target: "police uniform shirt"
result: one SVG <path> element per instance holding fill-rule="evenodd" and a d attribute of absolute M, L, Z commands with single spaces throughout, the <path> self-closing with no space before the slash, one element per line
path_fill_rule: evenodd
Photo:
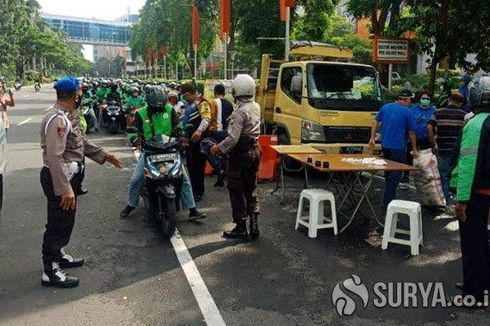
<path fill-rule="evenodd" d="M 58 196 L 71 191 L 70 181 L 63 168 L 65 163 L 75 162 L 79 163 L 83 162 L 85 156 L 95 161 L 100 164 L 104 164 L 107 152 L 92 143 L 86 139 L 81 130 L 77 116 L 76 110 L 67 117 L 64 112 L 62 107 L 56 104 L 48 110 L 48 112 L 42 121 L 41 126 L 41 147 L 43 151 L 43 164 L 50 169 L 55 195 Z"/>
<path fill-rule="evenodd" d="M 258 103 L 251 101 L 253 102 L 239 102 L 235 111 L 234 110 L 229 119 L 228 137 L 218 145 L 222 153 L 228 153 L 236 146 L 241 136 L 249 136 L 257 140 L 260 134 L 260 107 Z"/>

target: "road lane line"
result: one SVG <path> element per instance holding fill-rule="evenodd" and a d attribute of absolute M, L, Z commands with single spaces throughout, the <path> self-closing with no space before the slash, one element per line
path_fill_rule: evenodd
<path fill-rule="evenodd" d="M 20 126 L 32 120 L 34 118 L 29 118 L 23 121 L 16 125 L 19 126 Z"/>
<path fill-rule="evenodd" d="M 200 274 L 178 230 L 176 230 L 175 235 L 170 239 L 182 268 L 203 315 L 206 324 L 210 326 L 226 326 L 226 325 L 219 311 Z"/>

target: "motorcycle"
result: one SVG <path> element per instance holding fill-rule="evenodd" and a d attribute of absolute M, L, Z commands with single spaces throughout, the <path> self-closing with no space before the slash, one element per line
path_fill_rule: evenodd
<path fill-rule="evenodd" d="M 34 85 L 35 91 L 36 93 L 40 91 L 41 87 L 41 84 L 38 82 L 37 81 Z"/>
<path fill-rule="evenodd" d="M 95 128 L 94 127 L 94 122 L 93 118 L 90 114 L 91 106 L 92 104 L 90 99 L 84 99 L 82 100 L 81 109 L 81 113 L 84 119 L 86 124 L 86 128 L 85 133 L 89 133 L 91 129 Z"/>
<path fill-rule="evenodd" d="M 22 83 L 18 82 L 15 82 L 14 87 L 16 91 L 19 91 L 21 88 L 22 87 Z"/>
<path fill-rule="evenodd" d="M 167 136 L 156 136 L 150 141 L 143 142 L 142 147 L 142 155 L 144 155 L 144 171 L 145 185 L 141 195 L 148 213 L 151 218 L 159 223 L 163 232 L 166 237 L 170 237 L 175 233 L 177 216 L 177 203 L 179 199 L 180 190 L 182 186 L 183 174 L 184 173 L 180 153 L 180 140 L 177 138 L 171 138 Z M 125 130 L 129 133 L 136 133 L 139 131 L 134 127 L 129 127 Z"/>
<path fill-rule="evenodd" d="M 115 101 L 110 101 L 107 106 L 103 112 L 103 117 L 104 121 L 107 126 L 110 133 L 113 134 L 119 133 L 122 130 L 124 130 L 126 122 L 126 115 L 121 105 Z"/>

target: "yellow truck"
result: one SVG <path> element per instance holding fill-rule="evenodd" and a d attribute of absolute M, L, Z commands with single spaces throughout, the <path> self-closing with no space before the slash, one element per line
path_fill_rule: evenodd
<path fill-rule="evenodd" d="M 260 81 L 257 88 L 256 100 L 261 106 L 265 134 L 277 134 L 281 144 L 309 144 L 328 153 L 350 153 L 366 151 L 366 146 L 370 137 L 370 129 L 374 117 L 383 103 L 381 85 L 376 71 L 373 66 L 348 62 L 352 57 L 353 52 L 323 43 L 304 42 L 293 45 L 290 53 L 298 60 L 286 62 L 273 60 L 270 55 L 263 55 Z"/>

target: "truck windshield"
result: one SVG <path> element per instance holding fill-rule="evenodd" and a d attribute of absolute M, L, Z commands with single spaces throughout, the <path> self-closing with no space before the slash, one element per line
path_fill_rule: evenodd
<path fill-rule="evenodd" d="M 328 63 L 317 63 L 313 64 L 309 64 L 307 70 L 308 74 L 307 78 L 308 82 L 308 98 L 311 106 L 320 109 L 325 109 L 329 108 L 334 109 L 354 110 L 358 109 L 371 110 L 377 110 L 382 103 L 381 89 L 374 68 L 368 66 Z"/>

